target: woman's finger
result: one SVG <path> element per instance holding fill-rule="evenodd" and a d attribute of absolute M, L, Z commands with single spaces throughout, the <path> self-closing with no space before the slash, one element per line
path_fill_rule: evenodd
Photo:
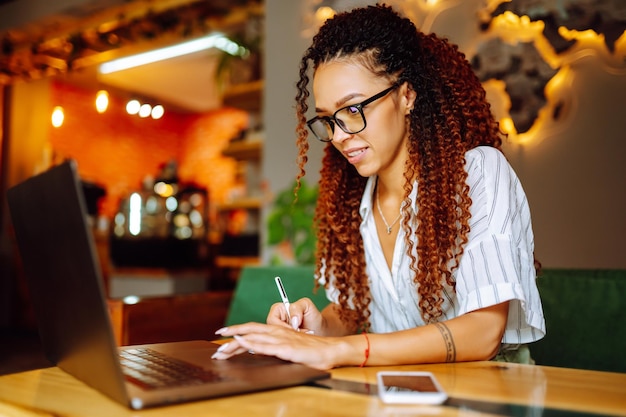
<path fill-rule="evenodd" d="M 233 340 L 221 345 L 215 353 L 210 357 L 213 359 L 227 359 L 233 356 L 246 352 L 248 349 L 241 346 L 237 340 L 233 339 Z"/>
<path fill-rule="evenodd" d="M 271 327 L 264 324 L 259 323 L 249 322 L 249 323 L 234 325 L 228 327 L 224 327 L 216 331 L 215 334 L 218 335 L 228 337 L 234 336 L 236 334 L 259 333 L 263 333 L 267 331 L 267 327 Z"/>

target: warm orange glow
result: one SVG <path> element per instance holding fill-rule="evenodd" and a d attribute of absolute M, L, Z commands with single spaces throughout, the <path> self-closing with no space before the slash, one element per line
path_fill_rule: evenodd
<path fill-rule="evenodd" d="M 537 39 L 541 34 L 545 26 L 542 21 L 532 22 L 528 16 L 518 16 L 508 10 L 502 14 L 493 18 L 492 23 L 492 29 L 494 34 L 495 34 L 505 41 L 510 43 L 527 42 Z"/>
<path fill-rule="evenodd" d="M 154 192 L 159 195 L 163 197 L 169 197 L 173 195 L 174 194 L 174 190 L 172 185 L 164 182 L 157 182 L 154 186 Z"/>
<path fill-rule="evenodd" d="M 500 126 L 501 130 L 509 135 L 514 135 L 517 133 L 512 119 L 509 117 L 505 117 L 500 120 Z"/>
<path fill-rule="evenodd" d="M 544 107 L 540 109 L 533 125 L 528 131 L 521 133 L 517 132 L 510 117 L 505 117 L 500 119 L 501 128 L 508 134 L 508 139 L 513 143 L 521 145 L 536 145 L 542 140 L 556 134 L 567 127 L 567 117 L 571 115 L 576 104 L 575 99 L 569 96 L 571 92 L 572 73 L 570 68 L 566 66 L 561 68 L 554 77 L 552 77 L 546 85 L 545 92 L 547 103 Z M 565 103 L 565 107 L 560 109 L 558 117 L 555 118 L 556 107 Z"/>
<path fill-rule="evenodd" d="M 323 22 L 330 18 L 334 16 L 336 12 L 330 7 L 328 7 L 324 6 L 317 9 L 316 14 L 315 12 L 315 17 L 318 22 Z"/>
<path fill-rule="evenodd" d="M 592 30 L 579 31 L 562 27 L 558 28 L 559 33 L 564 39 L 577 41 L 571 50 L 564 59 L 564 64 L 569 64 L 574 61 L 594 55 L 609 73 L 622 75 L 626 74 L 626 69 L 624 57 L 626 56 L 626 31 L 616 40 L 613 51 L 609 50 L 606 44 L 606 40 L 604 34 L 599 34 Z"/>
<path fill-rule="evenodd" d="M 590 29 L 582 31 L 580 31 L 573 29 L 569 29 L 562 26 L 558 28 L 559 34 L 564 38 L 569 40 L 590 41 L 597 41 L 604 42 L 604 35 L 598 35 L 595 31 Z"/>
<path fill-rule="evenodd" d="M 520 42 L 532 42 L 541 56 L 548 65 L 553 68 L 557 68 L 560 65 L 559 58 L 548 41 L 543 35 L 545 24 L 541 21 L 532 22 L 528 16 L 519 16 L 509 11 L 501 15 L 494 17 L 492 23 L 492 29 L 491 34 L 510 44 L 516 44 Z"/>
<path fill-rule="evenodd" d="M 567 67 L 560 70 L 550 81 L 546 86 L 545 90 L 546 92 L 546 96 L 549 100 L 554 98 L 558 91 L 571 88 L 571 68 Z"/>

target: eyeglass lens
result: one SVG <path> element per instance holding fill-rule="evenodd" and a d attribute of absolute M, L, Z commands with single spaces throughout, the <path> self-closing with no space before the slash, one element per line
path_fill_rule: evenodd
<path fill-rule="evenodd" d="M 349 134 L 360 133 L 366 126 L 366 121 L 362 109 L 370 103 L 383 97 L 399 85 L 396 83 L 390 87 L 371 97 L 361 103 L 344 107 L 340 109 L 331 117 L 317 117 L 307 122 L 308 126 L 314 134 L 320 141 L 327 142 L 332 141 L 335 122 L 345 132 Z"/>
<path fill-rule="evenodd" d="M 365 128 L 365 122 L 362 113 L 357 106 L 348 106 L 337 111 L 334 115 L 334 119 L 341 129 L 347 133 L 357 133 Z M 334 131 L 334 123 L 326 118 L 321 118 L 313 122 L 310 126 L 314 134 L 321 140 L 330 141 L 332 138 Z"/>

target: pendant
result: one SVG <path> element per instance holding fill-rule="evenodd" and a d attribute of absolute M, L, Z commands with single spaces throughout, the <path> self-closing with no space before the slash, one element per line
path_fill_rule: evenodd
<path fill-rule="evenodd" d="M 390 235 L 391 233 L 391 229 L 392 231 L 391 227 L 387 227 L 387 234 Z"/>

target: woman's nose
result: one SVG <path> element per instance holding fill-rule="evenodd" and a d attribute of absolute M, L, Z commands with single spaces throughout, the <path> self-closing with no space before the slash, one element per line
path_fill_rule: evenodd
<path fill-rule="evenodd" d="M 336 126 L 333 133 L 332 140 L 332 141 L 336 143 L 340 143 L 344 141 L 352 136 L 352 134 L 344 132 L 339 126 Z"/>

